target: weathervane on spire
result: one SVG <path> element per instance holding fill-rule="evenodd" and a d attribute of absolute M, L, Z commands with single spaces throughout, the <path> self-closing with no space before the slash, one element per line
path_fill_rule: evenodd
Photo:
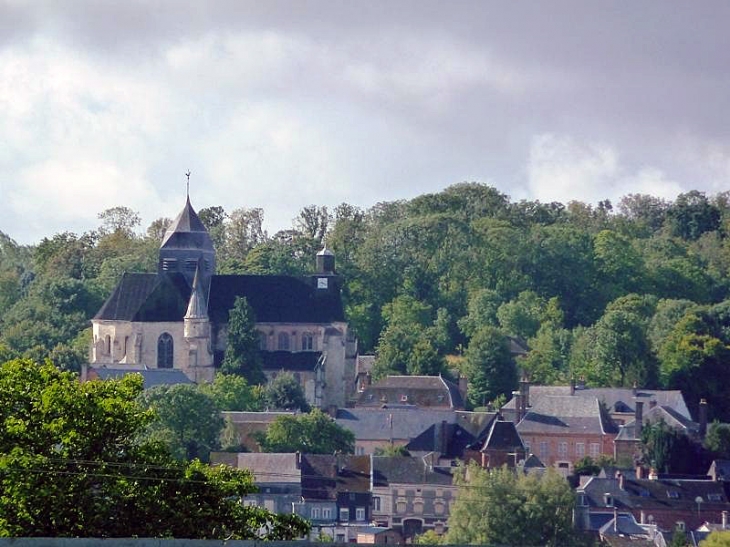
<path fill-rule="evenodd" d="M 189 182 L 191 173 L 189 169 L 185 174 L 187 178 L 186 193 L 186 197 L 189 198 Z"/>

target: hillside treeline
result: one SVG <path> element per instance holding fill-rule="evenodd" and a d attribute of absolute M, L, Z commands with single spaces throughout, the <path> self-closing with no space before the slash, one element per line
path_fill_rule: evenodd
<path fill-rule="evenodd" d="M 335 252 L 348 318 L 360 341 L 360 351 L 377 353 L 375 374 L 466 374 L 470 382 L 470 403 L 475 407 L 510 394 L 522 370 L 538 383 L 562 383 L 582 377 L 589 385 L 681 388 L 693 410 L 701 397 L 709 400 L 711 416 L 730 421 L 730 396 L 721 379 L 730 369 L 730 192 L 709 196 L 694 190 L 669 201 L 647 195 L 627 195 L 617 204 L 515 202 L 492 187 L 468 182 L 410 200 L 380 203 L 366 210 L 345 203 L 332 210 L 316 205 L 304 207 L 290 228 L 271 235 L 263 229 L 263 210 L 210 207 L 198 211 L 217 248 L 219 273 L 285 274 L 304 275 L 314 270 L 314 256 L 324 243 Z M 100 213 L 100 227 L 86 234 L 59 233 L 44 239 L 34 247 L 22 247 L 0 233 L 0 359 L 25 355 L 37 359 L 49 355 L 60 367 L 74 369 L 87 357 L 89 321 L 124 271 L 155 271 L 157 249 L 170 219 L 157 219 L 142 233 L 138 216 L 127 208 L 119 207 Z M 524 342 L 531 351 L 516 364 L 507 336 Z"/>

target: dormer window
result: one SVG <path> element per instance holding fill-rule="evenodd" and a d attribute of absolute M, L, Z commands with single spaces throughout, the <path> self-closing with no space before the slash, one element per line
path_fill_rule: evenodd
<path fill-rule="evenodd" d="M 404 403 L 407 403 L 409 399 L 407 394 L 402 394 L 404 395 L 401 395 L 400 401 Z"/>
<path fill-rule="evenodd" d="M 606 507 L 613 507 L 614 505 L 614 501 L 613 496 L 609 493 L 605 493 L 604 496 L 604 503 Z"/>
<path fill-rule="evenodd" d="M 674 490 L 668 490 L 667 492 L 667 496 L 670 498 L 674 499 L 678 499 L 680 498 L 680 494 L 678 491 Z"/>

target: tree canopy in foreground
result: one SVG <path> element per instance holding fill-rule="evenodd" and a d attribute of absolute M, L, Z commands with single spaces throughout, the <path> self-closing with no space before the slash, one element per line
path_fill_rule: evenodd
<path fill-rule="evenodd" d="M 40 364 L 27 360 L 16 360 L 0 365 L 0 527 L 0 537 L 149 537 L 265 539 L 292 539 L 308 531 L 308 523 L 293 515 L 277 515 L 257 507 L 244 507 L 240 499 L 255 490 L 250 473 L 226 467 L 211 468 L 197 461 L 182 462 L 174 458 L 161 444 L 139 440 L 144 429 L 153 418 L 152 412 L 141 407 L 137 399 L 142 390 L 142 378 L 135 375 L 116 380 L 79 383 L 73 374 L 60 371 L 49 362 Z"/>

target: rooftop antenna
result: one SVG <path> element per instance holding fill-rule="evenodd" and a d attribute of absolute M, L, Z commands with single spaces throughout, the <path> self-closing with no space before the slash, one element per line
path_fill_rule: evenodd
<path fill-rule="evenodd" d="M 189 169 L 185 174 L 187 178 L 186 192 L 186 196 L 189 200 L 189 182 L 191 173 Z"/>

